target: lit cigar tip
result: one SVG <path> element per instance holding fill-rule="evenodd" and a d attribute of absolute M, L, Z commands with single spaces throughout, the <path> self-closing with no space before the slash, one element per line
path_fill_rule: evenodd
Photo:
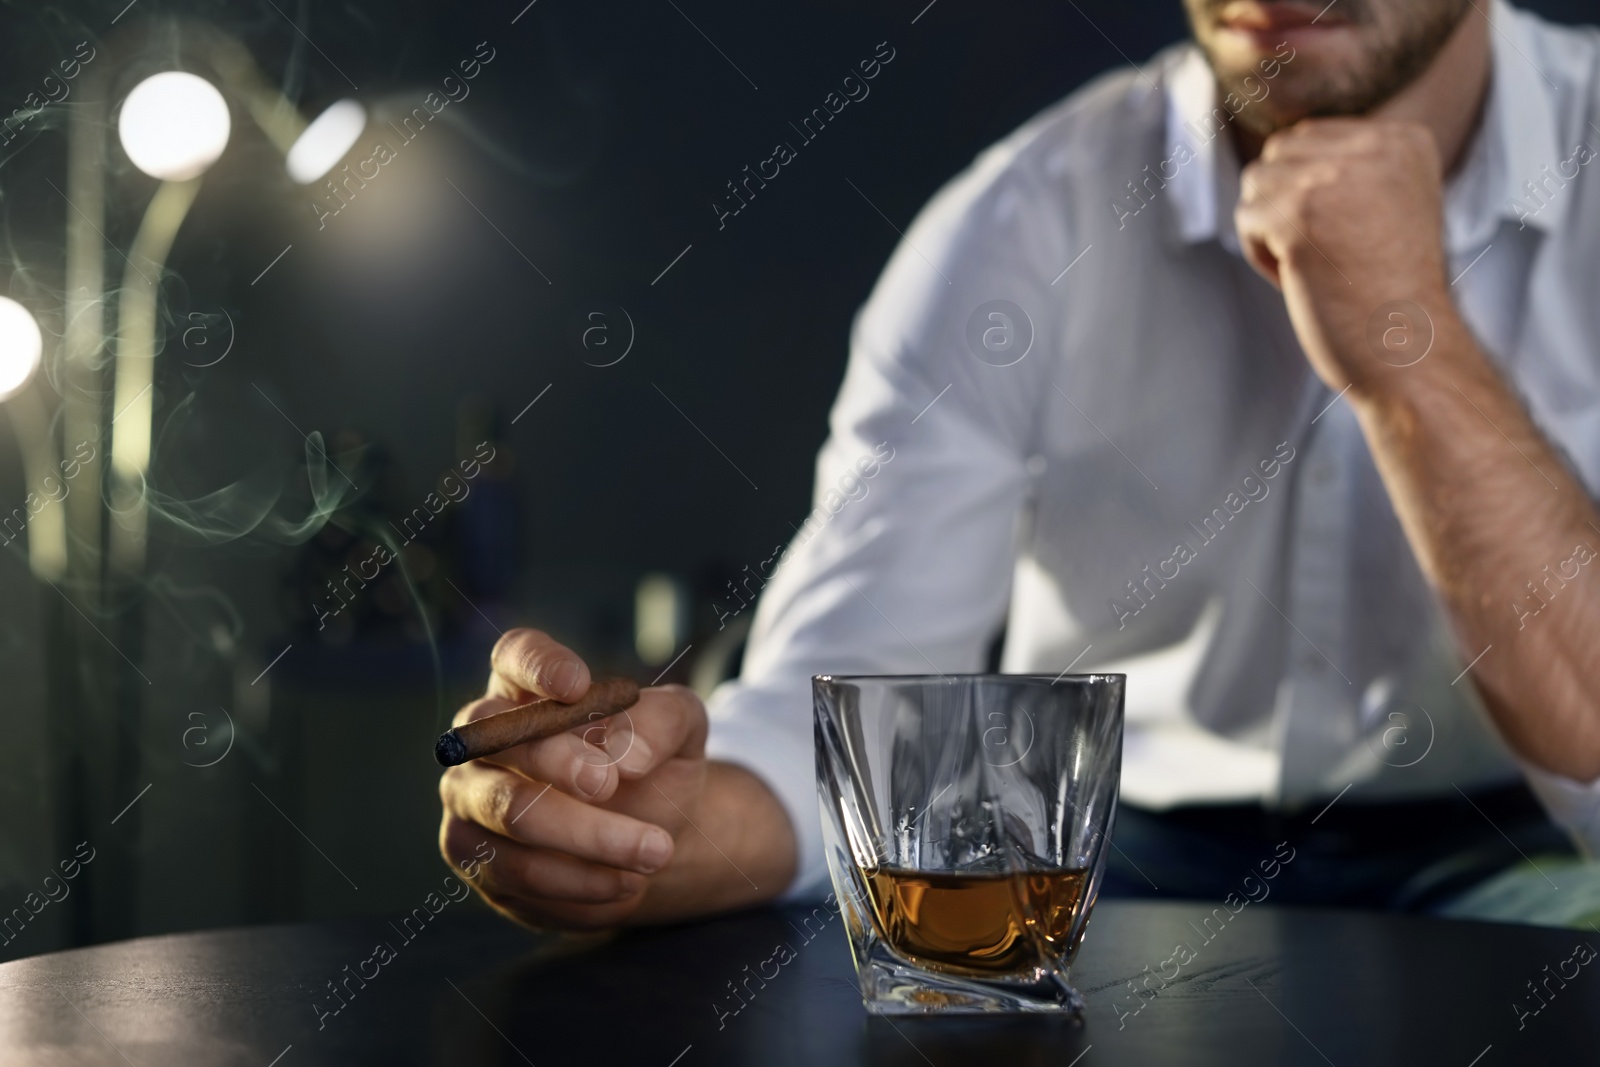
<path fill-rule="evenodd" d="M 467 751 L 464 743 L 457 735 L 453 729 L 441 735 L 435 745 L 435 756 L 438 763 L 443 766 L 448 767 L 459 765 L 467 761 Z"/>

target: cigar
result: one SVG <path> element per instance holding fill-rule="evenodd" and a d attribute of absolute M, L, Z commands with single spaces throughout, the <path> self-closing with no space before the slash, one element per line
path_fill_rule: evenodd
<path fill-rule="evenodd" d="M 435 756 L 439 764 L 448 767 L 500 752 L 516 745 L 549 737 L 586 723 L 598 721 L 625 711 L 637 702 L 641 690 L 633 679 L 612 677 L 593 680 L 583 698 L 571 703 L 546 698 L 452 728 L 440 736 L 435 746 Z"/>

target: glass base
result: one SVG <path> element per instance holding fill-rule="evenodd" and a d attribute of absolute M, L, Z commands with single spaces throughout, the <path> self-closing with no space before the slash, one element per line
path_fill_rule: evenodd
<path fill-rule="evenodd" d="M 978 979 L 934 972 L 907 963 L 883 943 L 871 935 L 857 971 L 865 1008 L 874 1015 L 928 1015 L 1021 1013 L 1065 1015 L 1081 1019 L 1084 1003 L 1081 996 L 1066 982 L 1047 970 L 1035 976 Z"/>

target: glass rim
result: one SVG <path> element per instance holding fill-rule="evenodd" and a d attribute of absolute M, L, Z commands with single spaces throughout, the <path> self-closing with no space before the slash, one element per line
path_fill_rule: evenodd
<path fill-rule="evenodd" d="M 811 676 L 812 682 L 837 683 L 878 682 L 928 683 L 977 680 L 1016 681 L 1047 681 L 1053 684 L 1065 680 L 1084 681 L 1126 681 L 1127 675 L 1122 673 L 1093 672 L 1055 675 L 1024 673 L 1011 674 L 992 672 L 955 672 L 942 674 L 933 673 L 911 674 L 837 674 L 819 673 Z"/>

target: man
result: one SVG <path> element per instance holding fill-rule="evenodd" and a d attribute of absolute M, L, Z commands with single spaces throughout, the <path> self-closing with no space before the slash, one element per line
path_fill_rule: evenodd
<path fill-rule="evenodd" d="M 497 851 L 477 887 L 502 912 L 536 925 L 599 927 L 693 916 L 822 887 L 825 873 L 815 797 L 809 674 L 978 671 L 1003 625 L 1005 671 L 1126 670 L 1129 705 L 1121 809 L 1108 886 L 1205 896 L 1237 881 L 1280 835 L 1297 839 L 1295 899 L 1419 906 L 1550 844 L 1522 780 L 1581 845 L 1599 844 L 1600 712 L 1600 517 L 1590 499 L 1600 479 L 1600 208 L 1594 170 L 1600 38 L 1551 26 L 1493 0 L 1185 0 L 1196 41 L 1094 82 L 993 148 L 935 198 L 900 245 L 853 329 L 851 361 L 818 465 L 819 498 L 865 456 L 877 464 L 866 488 L 788 550 L 762 599 L 740 680 L 718 691 L 709 716 L 687 690 L 658 688 L 605 737 L 564 735 L 443 776 L 442 851 L 458 863 L 488 838 Z M 535 695 L 576 699 L 590 678 L 578 657 L 545 635 L 519 630 L 498 645 L 488 695 L 460 713 L 473 718 Z"/>

